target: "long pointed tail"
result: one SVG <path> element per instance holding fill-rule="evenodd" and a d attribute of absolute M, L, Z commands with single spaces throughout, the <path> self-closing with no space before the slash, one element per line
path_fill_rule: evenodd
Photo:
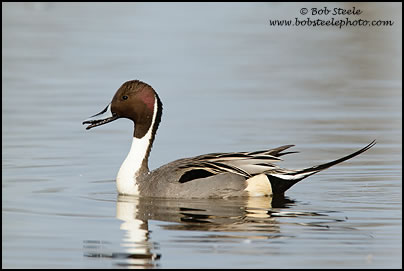
<path fill-rule="evenodd" d="M 271 183 L 273 194 L 282 194 L 292 186 L 298 182 L 312 175 L 330 167 L 340 163 L 356 156 L 366 151 L 372 147 L 377 143 L 374 139 L 372 142 L 363 148 L 351 154 L 330 162 L 315 166 L 299 170 L 271 173 L 266 174 L 268 178 Z"/>

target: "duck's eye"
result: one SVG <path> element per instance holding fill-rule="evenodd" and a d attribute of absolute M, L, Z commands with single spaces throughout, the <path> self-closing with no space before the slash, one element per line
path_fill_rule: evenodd
<path fill-rule="evenodd" d="M 123 96 L 122 97 L 123 100 L 127 100 L 128 98 L 129 97 L 125 95 Z"/>

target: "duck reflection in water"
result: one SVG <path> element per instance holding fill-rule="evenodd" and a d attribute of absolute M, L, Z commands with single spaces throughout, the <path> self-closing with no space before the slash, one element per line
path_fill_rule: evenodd
<path fill-rule="evenodd" d="M 118 195 L 116 206 L 116 216 L 121 222 L 120 229 L 126 232 L 120 244 L 122 252 L 106 253 L 102 251 L 108 246 L 108 242 L 96 241 L 86 241 L 85 249 L 92 252 L 85 253 L 85 257 L 112 258 L 115 265 L 129 267 L 156 267 L 162 255 L 158 253 L 159 241 L 152 242 L 148 222 L 151 220 L 171 223 L 163 223 L 158 226 L 165 230 L 184 231 L 206 231 L 212 233 L 196 236 L 190 235 L 188 240 L 194 242 L 224 242 L 229 239 L 242 241 L 288 238 L 281 233 L 279 218 L 285 216 L 289 217 L 308 216 L 326 216 L 322 214 L 313 212 L 292 212 L 284 210 L 296 204 L 293 200 L 283 196 L 269 197 L 254 197 L 219 199 L 173 199 L 138 197 Z"/>

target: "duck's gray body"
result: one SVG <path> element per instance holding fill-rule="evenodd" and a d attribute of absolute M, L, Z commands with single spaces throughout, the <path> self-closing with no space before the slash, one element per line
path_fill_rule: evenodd
<path fill-rule="evenodd" d="M 120 194 L 173 198 L 215 198 L 249 196 L 267 196 L 275 194 L 282 194 L 296 183 L 313 174 L 358 155 L 372 147 L 375 143 L 374 141 L 365 147 L 351 154 L 331 162 L 316 166 L 298 170 L 290 170 L 281 168 L 273 163 L 280 161 L 280 156 L 295 152 L 284 152 L 294 145 L 287 145 L 265 151 L 225 153 L 214 153 L 176 160 L 152 171 L 148 170 L 148 159 L 157 129 L 161 119 L 162 111 L 162 104 L 157 94 L 152 87 L 140 81 L 135 80 L 126 82 L 119 88 L 110 104 L 103 111 L 84 123 L 90 124 L 87 129 L 101 125 L 122 117 L 131 119 L 135 124 L 132 147 L 127 157 L 119 170 L 117 178 L 117 189 Z"/>
<path fill-rule="evenodd" d="M 248 192 L 244 191 L 246 187 L 246 182 L 244 177 L 230 173 L 222 173 L 204 178 L 183 183 L 179 183 L 178 180 L 183 173 L 179 171 L 174 170 L 170 172 L 171 167 L 164 166 L 149 173 L 149 176 L 145 176 L 146 181 L 140 183 L 140 195 L 147 196 L 171 198 L 218 198 L 223 197 L 248 196 Z"/>

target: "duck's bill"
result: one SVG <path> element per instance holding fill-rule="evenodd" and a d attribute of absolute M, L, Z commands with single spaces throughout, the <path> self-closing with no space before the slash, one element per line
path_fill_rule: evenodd
<path fill-rule="evenodd" d="M 87 124 L 91 124 L 86 127 L 87 131 L 88 130 L 95 127 L 111 122 L 119 118 L 117 114 L 112 112 L 111 111 L 111 104 L 109 104 L 104 110 L 97 114 L 93 116 L 92 116 L 83 122 L 83 125 Z"/>

